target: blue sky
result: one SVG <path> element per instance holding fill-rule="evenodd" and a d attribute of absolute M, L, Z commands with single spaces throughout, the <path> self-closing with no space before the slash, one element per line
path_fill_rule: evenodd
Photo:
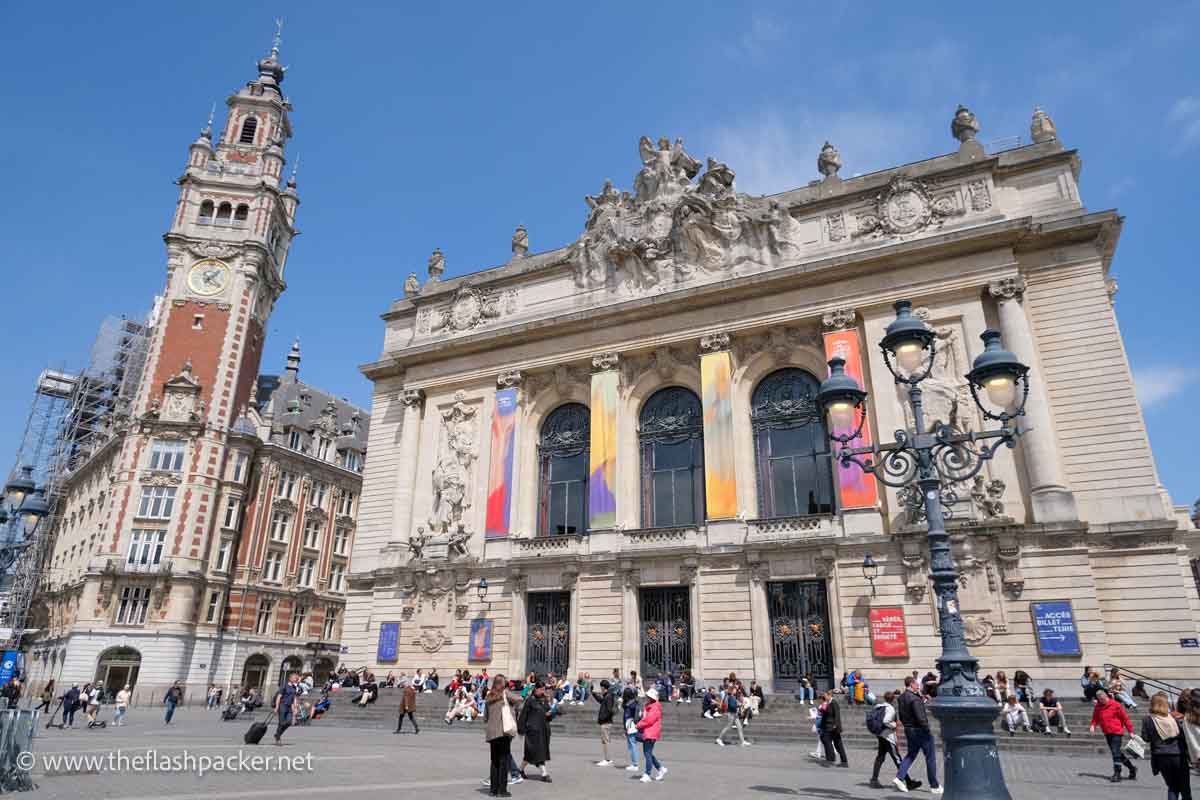
<path fill-rule="evenodd" d="M 276 14 L 286 15 L 282 59 L 290 68 L 284 87 L 295 106 L 290 157 L 301 156 L 299 236 L 289 263 L 289 288 L 273 316 L 263 368 L 278 370 L 292 336 L 302 336 L 304 378 L 367 406 L 370 386 L 356 368 L 379 354 L 383 328 L 378 316 L 436 245 L 444 249 L 450 276 L 504 262 L 515 224 L 526 224 L 534 251 L 566 244 L 579 234 L 587 214 L 582 198 L 610 177 L 626 189 L 637 167 L 637 137 L 683 136 L 694 156 L 717 155 L 737 172 L 739 189 L 755 193 L 787 189 L 815 178 L 815 156 L 825 138 L 840 146 L 847 176 L 951 151 L 949 120 L 957 102 L 969 104 L 983 123 L 982 141 L 1027 135 L 1034 103 L 1051 112 L 1065 144 L 1081 151 L 1083 200 L 1092 210 L 1118 208 L 1127 218 L 1113 270 L 1120 283 L 1117 307 L 1163 480 L 1178 504 L 1200 496 L 1194 395 L 1200 387 L 1195 310 L 1200 278 L 1193 242 L 1200 180 L 1200 59 L 1195 48 L 1200 6 L 1191 4 L 908 4 L 794 3 L 714 4 L 666 1 L 657 3 L 417 4 L 240 3 L 226 8 L 169 3 L 9 4 L 0 14 L 0 263 L 9 299 L 0 326 L 8 357 L 0 364 L 0 448 L 16 448 L 38 370 L 52 364 L 81 367 L 100 319 L 111 313 L 141 314 L 163 285 L 163 242 L 189 144 L 211 107 L 254 75 L 254 61 L 268 49 Z"/>

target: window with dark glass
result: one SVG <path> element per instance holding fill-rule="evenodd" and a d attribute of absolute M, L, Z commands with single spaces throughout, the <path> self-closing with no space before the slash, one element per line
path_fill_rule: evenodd
<path fill-rule="evenodd" d="M 658 391 L 646 401 L 639 416 L 639 443 L 641 454 L 642 524 L 647 527 L 667 527 L 697 524 L 705 519 L 703 438 L 703 413 L 700 399 L 694 392 L 682 387 L 670 387 Z"/>
<path fill-rule="evenodd" d="M 256 117 L 251 116 L 244 121 L 239 138 L 239 143 L 244 144 L 253 144 L 254 142 L 258 121 Z"/>
<path fill-rule="evenodd" d="M 581 534 L 587 529 L 588 481 L 590 450 L 590 410 L 582 404 L 572 403 L 561 406 L 550 413 L 542 424 L 539 438 L 540 492 L 539 535 Z"/>
<path fill-rule="evenodd" d="M 815 377 L 800 369 L 788 368 L 771 373 L 759 383 L 752 396 L 751 413 L 756 455 L 759 514 L 765 518 L 828 514 L 834 510 L 831 451 L 824 424 L 816 400 L 819 384 Z"/>

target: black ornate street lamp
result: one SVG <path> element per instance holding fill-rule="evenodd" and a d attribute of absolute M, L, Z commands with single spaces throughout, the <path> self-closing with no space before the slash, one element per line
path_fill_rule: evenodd
<path fill-rule="evenodd" d="M 845 370 L 844 358 L 830 359 L 830 375 L 822 384 L 817 399 L 829 418 L 831 439 L 840 445 L 834 457 L 844 466 L 855 464 L 890 487 L 903 488 L 915 480 L 924 498 L 930 553 L 931 574 L 937 605 L 943 652 L 937 662 L 941 678 L 931 710 L 941 724 L 945 752 L 945 795 L 948 800 L 1010 800 L 998 759 L 993 723 L 999 708 L 986 695 L 977 678 L 978 661 L 967 650 L 957 595 L 957 577 L 941 503 L 943 484 L 963 482 L 975 476 L 1002 446 L 1013 447 L 1020 432 L 1013 422 L 1023 414 L 1028 391 L 1028 368 L 1002 347 L 1000 333 L 990 329 L 981 335 L 985 348 L 966 377 L 974 399 L 986 419 L 1001 423 L 997 430 L 960 433 L 941 422 L 926 430 L 921 383 L 932 374 L 937 355 L 934 332 L 911 313 L 911 301 L 895 302 L 896 317 L 880 342 L 884 360 L 898 385 L 907 386 L 914 429 L 895 431 L 895 442 L 864 447 L 849 446 L 861 433 L 866 419 L 865 392 Z"/>
<path fill-rule="evenodd" d="M 32 476 L 33 467 L 23 465 L 17 475 L 11 478 L 4 487 L 4 496 L 0 504 L 0 528 L 7 529 L 0 546 L 0 574 L 6 573 L 29 545 L 42 520 L 50 511 L 44 495 L 44 489 L 36 487 Z M 22 535 L 18 542 L 18 530 Z"/>
<path fill-rule="evenodd" d="M 486 578 L 480 578 L 478 583 L 477 590 L 478 598 L 481 604 L 485 602 L 489 588 L 489 584 Z"/>
<path fill-rule="evenodd" d="M 870 553 L 867 553 L 864 558 L 862 567 L 864 578 L 870 583 L 872 597 L 876 596 L 875 580 L 878 574 L 878 565 L 875 561 Z"/>

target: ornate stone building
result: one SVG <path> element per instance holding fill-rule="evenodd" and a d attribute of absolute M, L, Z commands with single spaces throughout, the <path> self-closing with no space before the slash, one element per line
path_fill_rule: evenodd
<path fill-rule="evenodd" d="M 164 299 L 150 338 L 146 364 L 132 404 L 115 408 L 85 459 L 73 464 L 62 485 L 47 568 L 33 610 L 26 665 L 36 688 L 51 677 L 65 684 L 102 680 L 109 689 L 134 682 L 136 697 L 157 702 L 172 681 L 183 680 L 193 698 L 202 698 L 206 685 L 271 684 L 285 667 L 327 670 L 336 666 L 347 563 L 354 531 L 367 427 L 363 412 L 298 380 L 300 349 L 294 346 L 282 376 L 258 375 L 267 319 L 285 287 L 284 273 L 299 200 L 294 179 L 282 179 L 292 106 L 279 88 L 285 72 L 273 52 L 258 63 L 258 76 L 227 99 L 228 119 L 214 144 L 211 122 L 191 146 L 176 212 L 165 238 L 167 257 Z"/>
<path fill-rule="evenodd" d="M 1114 311 L 1110 268 L 1123 221 L 1115 211 L 1089 211 L 1080 200 L 1078 155 L 1061 143 L 1047 114 L 1034 114 L 1031 145 L 989 154 L 978 142 L 975 115 L 960 107 L 951 125 L 958 149 L 917 163 L 844 180 L 839 152 L 827 143 L 818 158 L 819 181 L 767 198 L 738 193 L 732 168 L 710 157 L 704 167 L 677 141 L 643 139 L 632 193 L 607 184 L 588 203 L 583 234 L 567 247 L 530 254 L 528 231 L 518 228 L 508 264 L 444 280 L 445 253 L 434 251 L 425 284 L 410 275 L 404 297 L 387 308 L 383 353 L 363 371 L 375 383 L 368 464 L 348 597 L 345 660 L 381 670 L 486 663 L 494 673 L 692 670 L 705 680 L 733 671 L 780 687 L 808 672 L 826 685 L 856 667 L 875 680 L 931 668 L 939 650 L 922 519 L 909 489 L 898 492 L 835 464 L 814 395 L 830 356 L 843 356 L 871 394 L 865 439 L 885 442 L 909 420 L 877 346 L 898 299 L 907 298 L 937 335 L 937 362 L 925 395 L 930 417 L 965 432 L 984 428 L 963 378 L 991 326 L 1033 371 L 1024 433 L 1016 450 L 1001 452 L 976 480 L 946 496 L 961 579 L 960 599 L 970 642 L 987 671 L 1025 669 L 1041 681 L 1074 682 L 1083 666 L 1112 662 L 1161 677 L 1200 679 L 1200 666 L 1179 641 L 1197 638 L 1200 603 L 1187 561 L 1197 538 L 1160 486 Z M 881 567 L 870 584 L 862 564 L 869 553 Z"/>

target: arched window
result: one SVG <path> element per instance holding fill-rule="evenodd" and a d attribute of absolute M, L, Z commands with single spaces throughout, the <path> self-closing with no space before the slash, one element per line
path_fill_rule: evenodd
<path fill-rule="evenodd" d="M 830 445 L 816 400 L 819 384 L 815 377 L 800 369 L 788 368 L 773 372 L 761 381 L 753 393 L 751 410 L 756 456 L 760 516 L 767 518 L 833 513 L 834 505 Z"/>
<path fill-rule="evenodd" d="M 542 425 L 539 439 L 540 491 L 539 535 L 581 534 L 587 529 L 588 478 L 590 451 L 590 411 L 585 405 L 570 403 L 561 406 L 549 414 Z"/>
<path fill-rule="evenodd" d="M 669 387 L 656 392 L 644 404 L 639 417 L 639 444 L 641 453 L 642 523 L 645 527 L 667 527 L 697 524 L 705 519 L 703 437 L 703 414 L 701 402 L 695 393 L 683 387 Z"/>
<path fill-rule="evenodd" d="M 227 202 L 222 202 L 218 208 L 216 219 L 218 223 L 227 223 L 230 221 L 232 214 L 232 208 L 231 204 Z"/>
<path fill-rule="evenodd" d="M 199 214 L 199 222 L 204 223 L 211 223 L 214 212 L 214 203 L 210 200 L 206 200 L 201 203 Z"/>
<path fill-rule="evenodd" d="M 247 204 L 238 204 L 234 213 L 234 220 L 237 222 L 243 222 L 247 221 L 249 208 Z"/>
<path fill-rule="evenodd" d="M 254 142 L 258 121 L 256 117 L 250 116 L 244 121 L 239 138 L 239 143 L 244 144 L 253 144 Z"/>

